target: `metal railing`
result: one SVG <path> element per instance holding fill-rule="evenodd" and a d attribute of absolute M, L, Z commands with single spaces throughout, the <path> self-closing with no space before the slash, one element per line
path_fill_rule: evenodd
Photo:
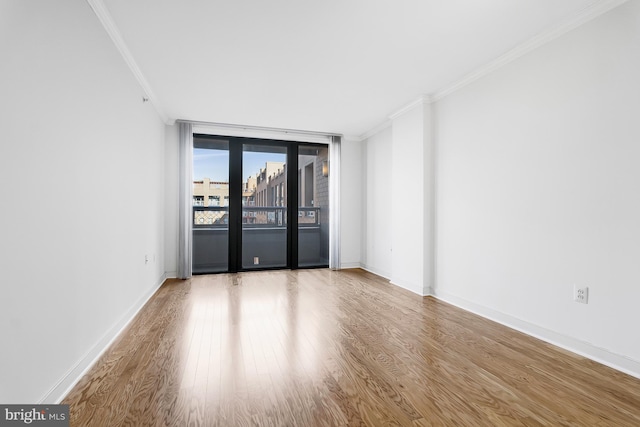
<path fill-rule="evenodd" d="M 280 207 L 242 206 L 242 220 L 243 228 L 285 228 L 287 223 L 286 218 L 287 207 Z M 228 206 L 224 207 L 216 206 L 193 206 L 193 225 L 194 229 L 201 228 L 228 228 L 229 214 L 229 210 Z M 316 227 L 320 225 L 320 214 L 321 208 L 313 207 L 298 207 L 298 225 L 300 228 L 307 227 Z"/>
<path fill-rule="evenodd" d="M 211 206 L 207 207 L 201 206 L 193 206 L 193 228 L 228 228 L 229 212 L 229 207 Z"/>

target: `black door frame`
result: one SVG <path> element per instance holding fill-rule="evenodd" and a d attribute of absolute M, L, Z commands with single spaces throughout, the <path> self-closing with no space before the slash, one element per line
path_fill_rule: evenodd
<path fill-rule="evenodd" d="M 246 271 L 256 271 L 252 269 L 243 269 L 242 264 L 242 197 L 232 197 L 232 195 L 242 195 L 243 149 L 245 144 L 263 146 L 276 146 L 286 148 L 287 181 L 287 195 L 286 199 L 287 207 L 287 259 L 285 267 L 267 267 L 260 270 L 295 269 L 299 269 L 298 260 L 298 217 L 297 213 L 298 199 L 298 145 L 325 145 L 294 141 L 202 134 L 194 134 L 194 137 L 205 139 L 223 139 L 229 141 L 229 195 L 228 268 L 226 272 L 231 273 Z M 325 265 L 319 265 L 315 267 L 303 267 L 307 268 L 326 267 Z"/>
<path fill-rule="evenodd" d="M 287 220 L 286 234 L 287 255 L 285 267 L 268 267 L 260 270 L 279 269 L 298 269 L 297 244 L 297 233 L 293 233 L 298 228 L 298 220 L 295 207 L 297 203 L 297 177 L 294 173 L 295 181 L 292 185 L 292 171 L 297 171 L 298 156 L 297 155 L 297 142 L 240 137 L 228 137 L 229 141 L 230 158 L 229 177 L 230 182 L 229 191 L 229 267 L 228 272 L 249 271 L 255 270 L 242 268 L 242 197 L 230 197 L 242 193 L 244 145 L 273 146 L 286 148 L 287 180 L 286 212 Z"/>

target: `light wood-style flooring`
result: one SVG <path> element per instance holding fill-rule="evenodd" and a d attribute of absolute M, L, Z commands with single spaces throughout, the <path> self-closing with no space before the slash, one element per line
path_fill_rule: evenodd
<path fill-rule="evenodd" d="M 324 269 L 197 276 L 188 281 L 170 280 L 161 287 L 126 330 L 62 402 L 70 405 L 72 426 L 339 426 L 343 425 L 456 426 L 640 426 L 640 380 L 624 374 L 429 297 L 423 298 L 389 284 L 386 280 L 361 270 L 333 271 Z"/>

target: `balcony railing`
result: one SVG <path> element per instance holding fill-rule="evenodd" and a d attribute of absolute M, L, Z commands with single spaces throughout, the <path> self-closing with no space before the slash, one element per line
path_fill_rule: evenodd
<path fill-rule="evenodd" d="M 242 220 L 243 228 L 286 228 L 286 207 L 275 207 L 243 206 L 242 211 Z M 207 207 L 201 206 L 193 206 L 193 228 L 228 228 L 229 214 L 229 207 L 211 206 Z M 298 225 L 300 228 L 311 227 L 316 227 L 320 225 L 320 214 L 321 208 L 315 207 L 298 207 Z"/>
<path fill-rule="evenodd" d="M 193 206 L 193 228 L 227 228 L 229 216 L 228 213 L 228 207 L 212 206 L 207 207 L 201 206 Z"/>

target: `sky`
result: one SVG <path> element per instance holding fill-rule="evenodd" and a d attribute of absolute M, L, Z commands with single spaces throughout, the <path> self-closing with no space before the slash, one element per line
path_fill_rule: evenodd
<path fill-rule="evenodd" d="M 193 176 L 194 180 L 200 180 L 204 178 L 209 178 L 214 181 L 228 182 L 229 169 L 228 165 L 229 155 L 227 150 L 218 150 L 194 148 L 193 157 Z M 242 177 L 244 183 L 248 176 L 255 176 L 265 164 L 268 161 L 286 162 L 286 154 L 273 153 L 243 152 L 243 172 Z"/>

